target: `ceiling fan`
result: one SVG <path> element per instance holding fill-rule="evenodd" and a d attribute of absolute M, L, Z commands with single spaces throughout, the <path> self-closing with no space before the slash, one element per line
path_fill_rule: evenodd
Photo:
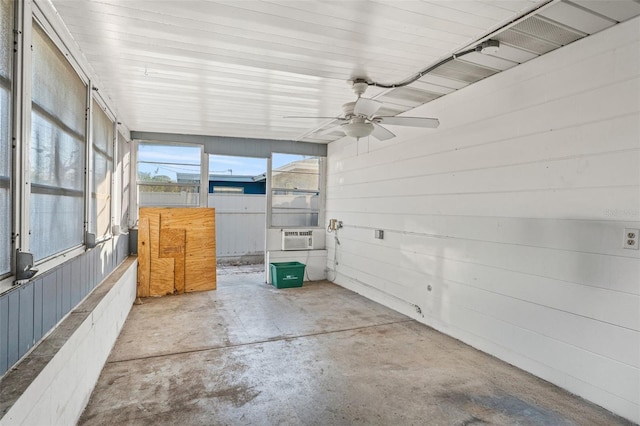
<path fill-rule="evenodd" d="M 312 117 L 290 116 L 284 118 L 324 118 L 333 120 L 322 128 L 321 130 L 313 133 L 324 134 L 334 131 L 336 128 L 343 131 L 348 136 L 358 139 L 372 135 L 380 141 L 388 140 L 396 135 L 384 127 L 380 124 L 415 127 L 432 128 L 437 128 L 440 120 L 433 118 L 386 116 L 378 116 L 374 114 L 382 107 L 382 103 L 372 99 L 362 97 L 368 86 L 367 81 L 360 79 L 353 80 L 352 88 L 357 97 L 356 102 L 348 102 L 342 106 L 344 116 L 334 117 Z"/>

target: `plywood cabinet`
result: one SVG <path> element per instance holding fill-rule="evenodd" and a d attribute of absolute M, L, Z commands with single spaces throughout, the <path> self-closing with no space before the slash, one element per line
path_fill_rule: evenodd
<path fill-rule="evenodd" d="M 138 297 L 159 296 L 177 293 L 211 290 L 216 289 L 215 209 L 205 208 L 141 208 L 139 216 L 138 237 Z"/>

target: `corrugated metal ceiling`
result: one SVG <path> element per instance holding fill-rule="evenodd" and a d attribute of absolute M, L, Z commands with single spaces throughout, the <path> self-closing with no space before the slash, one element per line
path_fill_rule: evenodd
<path fill-rule="evenodd" d="M 233 1 L 51 0 L 54 6 L 105 86 L 100 89 L 114 100 L 123 121 L 133 130 L 141 131 L 273 139 L 299 139 L 323 143 L 340 138 L 340 133 L 311 134 L 328 121 L 320 119 L 284 119 L 286 115 L 335 116 L 341 114 L 341 104 L 355 100 L 347 81 L 356 77 L 387 83 L 402 81 L 441 59 L 470 45 L 543 4 L 534 0 L 490 1 L 314 1 L 310 0 L 280 1 L 237 0 Z M 384 113 L 397 114 L 615 24 L 640 14 L 640 3 L 633 0 L 604 1 L 594 0 L 554 1 L 541 7 L 536 14 L 509 26 L 492 38 L 502 41 L 500 50 L 494 55 L 471 53 L 439 67 L 410 86 L 387 90 L 370 87 L 365 95 L 385 102 Z"/>

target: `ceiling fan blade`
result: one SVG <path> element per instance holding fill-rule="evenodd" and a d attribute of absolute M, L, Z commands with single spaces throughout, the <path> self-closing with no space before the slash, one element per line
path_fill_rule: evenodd
<path fill-rule="evenodd" d="M 364 98 L 358 98 L 355 104 L 354 109 L 354 114 L 369 117 L 373 116 L 378 110 L 382 106 L 381 102 L 372 99 Z"/>
<path fill-rule="evenodd" d="M 374 122 L 373 121 L 374 129 L 372 135 L 376 138 L 381 141 L 384 141 L 392 138 L 395 137 L 395 134 L 385 128 Z"/>
<path fill-rule="evenodd" d="M 374 116 L 374 120 L 378 123 L 393 125 L 415 127 L 431 128 L 435 128 L 439 126 L 439 120 L 434 118 L 408 117 L 403 117 L 393 116 L 389 117 L 383 116 L 375 117 Z"/>
<path fill-rule="evenodd" d="M 314 134 L 319 135 L 326 135 L 333 132 L 337 130 L 342 131 L 340 127 L 341 121 L 343 121 L 343 119 L 335 119 L 322 128 L 315 132 L 314 133 Z"/>
<path fill-rule="evenodd" d="M 332 116 L 332 117 L 312 116 L 284 116 L 281 118 L 290 119 L 331 119 L 342 120 L 346 120 L 345 118 Z"/>

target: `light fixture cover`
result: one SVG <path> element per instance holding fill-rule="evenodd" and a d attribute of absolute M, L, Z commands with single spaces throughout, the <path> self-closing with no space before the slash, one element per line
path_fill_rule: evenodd
<path fill-rule="evenodd" d="M 353 123 L 348 123 L 341 126 L 343 130 L 347 136 L 356 138 L 357 139 L 368 136 L 373 132 L 374 128 L 373 124 L 366 122 L 351 122 Z"/>
<path fill-rule="evenodd" d="M 481 53 L 486 54 L 494 54 L 498 52 L 500 44 L 498 40 L 487 40 L 481 43 Z"/>

